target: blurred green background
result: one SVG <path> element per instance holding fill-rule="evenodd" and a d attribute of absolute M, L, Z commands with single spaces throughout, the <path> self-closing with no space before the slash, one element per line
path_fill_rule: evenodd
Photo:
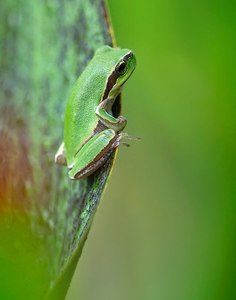
<path fill-rule="evenodd" d="M 110 10 L 118 46 L 132 48 L 136 54 L 138 62 L 136 71 L 125 87 L 123 94 L 123 113 L 128 119 L 127 132 L 132 135 L 141 135 L 141 142 L 132 142 L 132 148 L 120 147 L 113 173 L 96 216 L 70 289 L 67 299 L 103 300 L 108 299 L 116 300 L 137 299 L 183 300 L 236 299 L 235 222 L 235 132 L 236 36 L 236 6 L 234 1 L 194 1 L 157 0 L 141 1 L 109 0 Z"/>

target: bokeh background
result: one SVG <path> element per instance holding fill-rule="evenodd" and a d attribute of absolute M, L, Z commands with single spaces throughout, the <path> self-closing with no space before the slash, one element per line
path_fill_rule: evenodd
<path fill-rule="evenodd" d="M 235 249 L 236 241 L 235 194 L 235 131 L 236 42 L 236 7 L 234 1 L 218 1 L 154 0 L 144 1 L 110 0 L 109 4 L 118 46 L 132 48 L 136 54 L 138 62 L 136 71 L 125 87 L 123 94 L 123 113 L 128 119 L 127 133 L 142 136 L 141 142 L 133 142 L 129 149 L 120 147 L 114 169 L 102 201 L 97 213 L 69 292 L 67 299 L 101 300 L 108 299 L 117 300 L 136 299 L 185 300 L 236 299 L 236 272 Z"/>

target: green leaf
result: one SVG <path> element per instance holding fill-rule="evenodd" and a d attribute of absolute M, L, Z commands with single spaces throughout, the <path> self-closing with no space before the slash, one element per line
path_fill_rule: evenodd
<path fill-rule="evenodd" d="M 63 116 L 68 94 L 73 83 L 98 47 L 104 44 L 112 45 L 114 40 L 111 35 L 112 31 L 105 3 L 101 0 L 77 0 L 65 1 L 49 0 L 45 1 L 37 0 L 3 0 L 0 4 L 0 16 L 2 23 L 0 30 L 1 45 L 0 50 L 0 159 L 0 217 L 2 221 L 0 233 L 1 244 L 0 249 L 0 274 L 1 286 L 0 297 L 6 299 L 41 299 L 45 297 L 49 299 L 64 299 L 107 180 L 110 173 L 115 154 L 108 160 L 104 166 L 86 179 L 72 182 L 67 175 L 67 169 L 54 164 L 54 156 L 63 138 Z"/>

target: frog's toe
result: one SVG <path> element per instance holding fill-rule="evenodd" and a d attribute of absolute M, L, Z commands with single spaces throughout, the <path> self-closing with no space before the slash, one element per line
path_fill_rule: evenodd
<path fill-rule="evenodd" d="M 64 143 L 62 143 L 59 148 L 56 154 L 55 153 L 55 157 L 54 160 L 56 164 L 62 165 L 66 166 L 67 165 L 67 161 L 65 153 L 65 150 Z"/>

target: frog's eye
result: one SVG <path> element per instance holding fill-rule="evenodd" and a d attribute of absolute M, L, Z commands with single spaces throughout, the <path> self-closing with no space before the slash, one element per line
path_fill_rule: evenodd
<path fill-rule="evenodd" d="M 123 75 L 126 71 L 126 63 L 123 59 L 117 66 L 116 68 L 116 72 L 120 75 Z"/>

